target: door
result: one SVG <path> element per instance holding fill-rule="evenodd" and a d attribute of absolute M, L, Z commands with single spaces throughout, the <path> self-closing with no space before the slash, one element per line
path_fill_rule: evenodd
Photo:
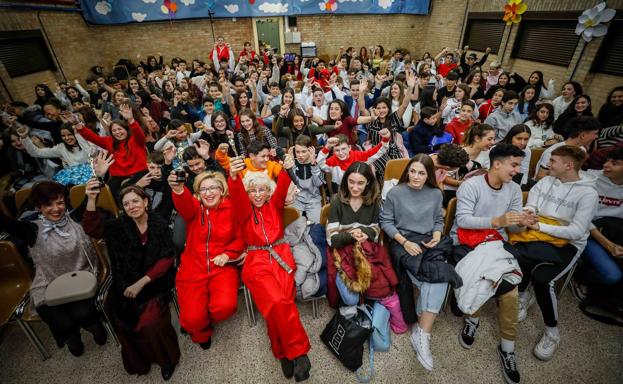
<path fill-rule="evenodd" d="M 281 52 L 280 30 L 279 19 L 275 18 L 276 19 L 269 19 L 257 20 L 256 22 L 258 45 L 259 46 L 263 44 L 268 45 L 272 48 L 277 50 L 275 52 L 280 54 Z"/>

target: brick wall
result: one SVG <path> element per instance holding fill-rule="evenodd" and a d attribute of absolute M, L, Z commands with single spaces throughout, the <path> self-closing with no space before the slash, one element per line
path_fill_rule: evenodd
<path fill-rule="evenodd" d="M 339 48 L 352 46 L 358 51 L 361 46 L 368 47 L 379 44 L 383 46 L 386 53 L 397 48 L 407 49 L 412 52 L 421 49 L 426 37 L 425 31 L 428 24 L 428 18 L 423 16 L 403 15 L 328 15 L 317 16 L 297 16 L 297 28 L 301 33 L 301 41 L 315 41 L 319 54 L 334 56 L 339 52 Z"/>

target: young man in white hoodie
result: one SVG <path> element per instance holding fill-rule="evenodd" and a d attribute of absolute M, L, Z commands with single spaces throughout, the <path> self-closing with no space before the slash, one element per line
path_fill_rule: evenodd
<path fill-rule="evenodd" d="M 551 360 L 560 342 L 560 335 L 557 323 L 558 317 L 555 284 L 569 273 L 579 258 L 585 246 L 589 233 L 589 227 L 597 209 L 598 195 L 594 188 L 595 177 L 591 175 L 579 175 L 580 168 L 586 157 L 585 153 L 579 146 L 563 145 L 552 151 L 548 166 L 549 175 L 544 177 L 531 189 L 524 210 L 530 211 L 539 216 L 555 220 L 559 224 L 538 222 L 527 227 L 555 238 L 569 241 L 564 245 L 555 245 L 549 240 L 516 243 L 515 247 L 517 251 L 515 255 L 522 269 L 523 279 L 519 286 L 520 294 L 519 321 L 523 320 L 530 305 L 536 300 L 541 310 L 545 326 L 544 334 L 533 350 L 535 357 L 545 361 Z"/>

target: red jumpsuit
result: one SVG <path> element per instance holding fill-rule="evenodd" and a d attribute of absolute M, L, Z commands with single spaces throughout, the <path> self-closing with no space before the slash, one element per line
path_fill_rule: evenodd
<path fill-rule="evenodd" d="M 267 250 L 249 250 L 242 271 L 242 280 L 249 290 L 256 305 L 266 321 L 268 334 L 274 357 L 278 359 L 286 358 L 292 360 L 307 353 L 310 349 L 309 339 L 301 322 L 295 302 L 295 289 L 294 272 L 296 265 L 288 243 L 274 245 L 274 250 L 292 270 L 290 274 L 273 258 Z M 259 209 L 252 206 L 240 176 L 235 180 L 229 179 L 230 192 L 232 200 L 238 202 L 235 206 L 236 217 L 242 230 L 243 237 L 247 246 L 264 246 L 274 243 L 283 238 L 284 232 L 282 219 L 287 191 L 291 180 L 285 171 L 279 175 L 276 189 L 271 198 Z"/>
<path fill-rule="evenodd" d="M 186 187 L 181 195 L 172 192 L 174 207 L 186 222 L 186 245 L 181 257 L 181 263 L 176 276 L 176 285 L 180 310 L 180 325 L 189 332 L 193 341 L 197 343 L 207 342 L 213 331 L 212 324 L 226 320 L 236 312 L 239 280 L 237 267 L 229 263 L 222 267 L 214 265 L 212 259 L 223 253 L 227 254 L 231 260 L 237 259 L 245 247 L 233 220 L 233 205 L 230 199 L 225 197 L 216 208 L 204 209 L 198 201 Z"/>

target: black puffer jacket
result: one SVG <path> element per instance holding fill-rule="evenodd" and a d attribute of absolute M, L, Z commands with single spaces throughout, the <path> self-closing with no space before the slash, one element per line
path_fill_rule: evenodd
<path fill-rule="evenodd" d="M 414 257 L 407 253 L 405 249 L 393 239 L 390 244 L 390 251 L 394 268 L 398 276 L 399 283 L 396 289 L 400 300 L 401 308 L 405 321 L 410 324 L 415 323 L 417 320 L 415 301 L 413 291 L 413 285 L 406 271 L 411 272 L 417 279 L 423 282 L 434 283 L 439 283 L 448 282 L 454 288 L 462 287 L 462 280 L 451 265 L 446 262 L 446 256 L 452 252 L 452 239 L 443 236 L 438 245 L 430 250 L 422 246 L 420 247 L 424 250 L 423 254 Z M 401 233 L 410 241 L 419 244 L 422 242 L 427 242 L 432 239 L 432 235 L 423 235 L 415 233 Z"/>

